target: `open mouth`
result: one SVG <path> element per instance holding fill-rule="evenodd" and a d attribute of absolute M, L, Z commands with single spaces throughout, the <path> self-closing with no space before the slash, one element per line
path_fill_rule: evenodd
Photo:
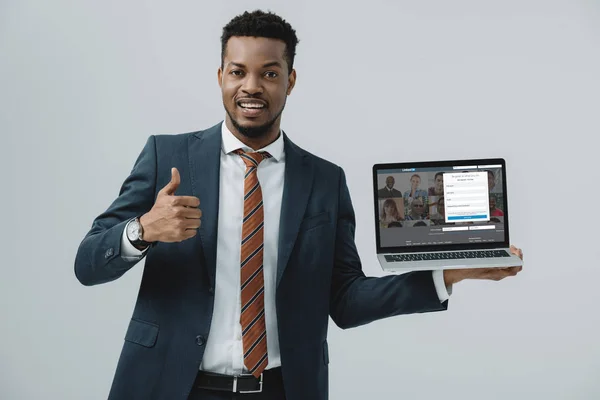
<path fill-rule="evenodd" d="M 261 100 L 251 99 L 245 99 L 237 101 L 236 103 L 241 110 L 243 115 L 249 117 L 255 117 L 260 115 L 265 111 L 267 107 L 265 102 Z"/>

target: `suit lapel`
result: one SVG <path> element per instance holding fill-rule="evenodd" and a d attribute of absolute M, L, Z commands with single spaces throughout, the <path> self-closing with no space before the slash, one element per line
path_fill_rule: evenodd
<path fill-rule="evenodd" d="M 215 284 L 219 202 L 220 156 L 221 148 L 221 123 L 203 131 L 190 136 L 189 151 L 189 159 L 192 194 L 200 199 L 200 208 L 202 212 L 201 226 L 199 230 L 199 236 L 205 257 L 206 268 L 211 285 Z M 283 132 L 286 161 L 278 246 L 277 281 L 278 285 L 287 266 L 306 208 L 311 190 L 313 178 L 313 166 L 300 148 L 291 142 Z"/>
<path fill-rule="evenodd" d="M 190 136 L 189 151 L 189 160 L 192 191 L 193 195 L 200 199 L 200 207 L 202 211 L 201 224 L 199 235 L 205 257 L 206 267 L 211 285 L 214 286 L 215 280 L 219 202 L 220 155 L 221 149 L 221 123 L 208 129 Z"/>
<path fill-rule="evenodd" d="M 299 228 L 303 218 L 311 191 L 313 176 L 313 167 L 306 156 L 301 149 L 291 142 L 284 133 L 284 144 L 286 163 L 285 168 L 284 185 L 279 232 L 277 276 L 277 285 L 278 285 L 288 264 L 289 258 L 297 237 Z"/>

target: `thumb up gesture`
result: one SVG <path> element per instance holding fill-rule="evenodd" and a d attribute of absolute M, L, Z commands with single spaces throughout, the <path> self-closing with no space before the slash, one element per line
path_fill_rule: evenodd
<path fill-rule="evenodd" d="M 200 204 L 200 200 L 196 197 L 190 196 L 176 196 L 175 193 L 179 186 L 181 178 L 179 172 L 176 168 L 171 168 L 171 181 L 159 191 L 155 203 L 150 211 L 142 216 L 140 219 L 143 231 L 143 239 L 148 242 L 179 242 L 193 237 L 197 234 L 197 230 L 201 224 L 202 211 L 198 208 Z"/>

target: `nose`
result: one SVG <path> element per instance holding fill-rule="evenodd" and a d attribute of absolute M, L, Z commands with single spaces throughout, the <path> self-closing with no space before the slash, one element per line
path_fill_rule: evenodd
<path fill-rule="evenodd" d="M 260 83 L 260 78 L 258 77 L 254 74 L 248 74 L 241 89 L 246 93 L 250 95 L 255 95 L 260 94 L 264 91 Z"/>

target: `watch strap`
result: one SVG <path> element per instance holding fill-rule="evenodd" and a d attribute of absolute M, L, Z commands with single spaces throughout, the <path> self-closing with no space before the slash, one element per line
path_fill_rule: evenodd
<path fill-rule="evenodd" d="M 149 247 L 153 243 L 145 241 L 141 239 L 133 240 L 132 241 L 128 234 L 127 237 L 131 244 L 135 246 L 136 247 Z M 128 224 L 133 223 L 131 222 L 136 221 L 140 227 L 141 230 L 140 216 L 133 218 Z M 143 232 L 142 230 L 142 234 L 143 236 Z"/>

